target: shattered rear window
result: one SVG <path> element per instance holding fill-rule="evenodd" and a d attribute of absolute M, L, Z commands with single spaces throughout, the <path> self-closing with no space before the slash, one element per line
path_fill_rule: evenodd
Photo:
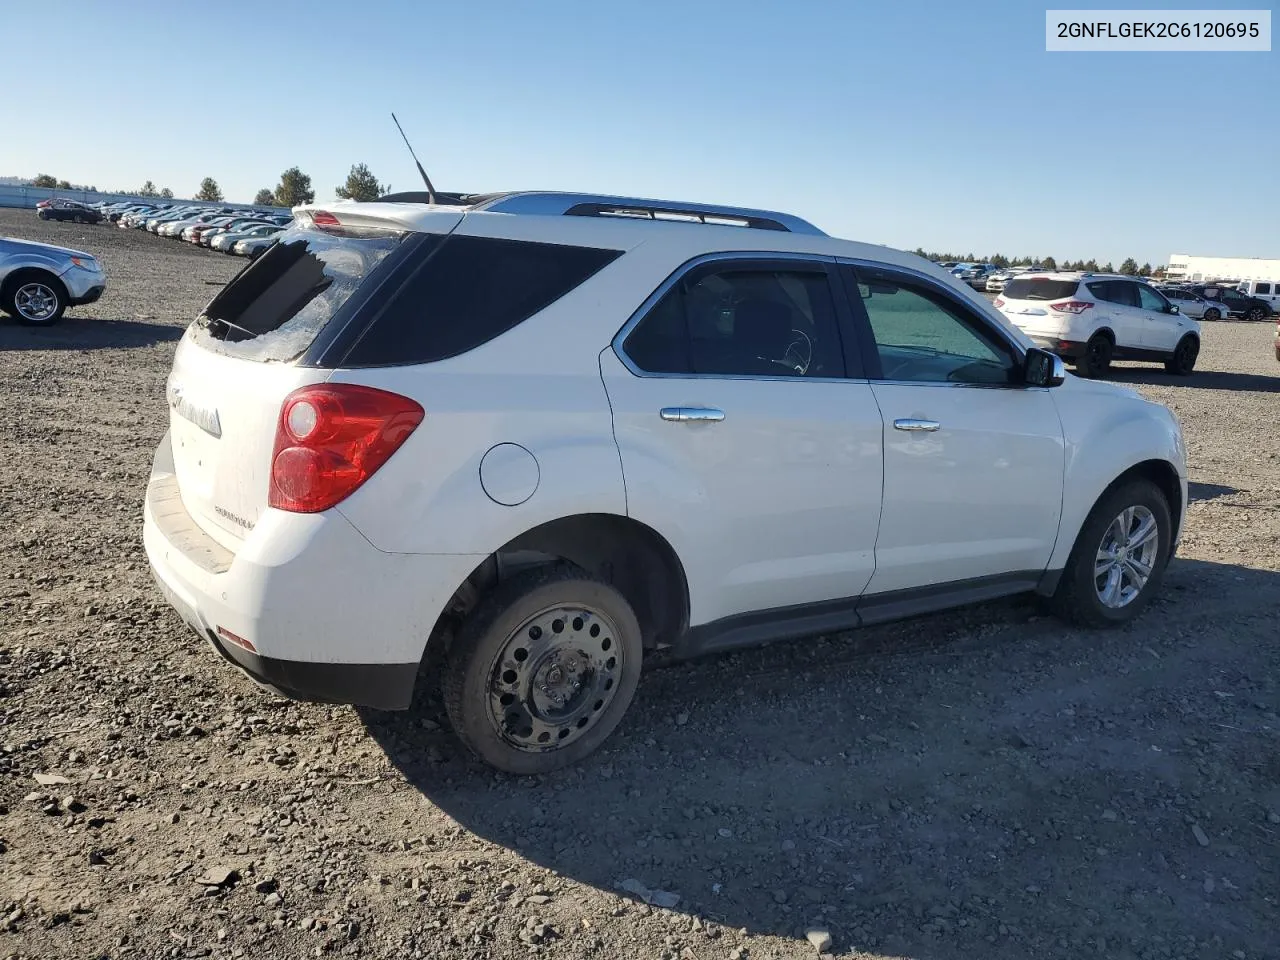
<path fill-rule="evenodd" d="M 193 326 L 193 336 L 209 350 L 252 360 L 284 362 L 296 359 L 309 347 L 343 305 L 403 239 L 404 233 L 388 230 L 356 230 L 324 231 L 302 224 L 281 233 L 278 242 L 236 276 L 211 301 Z"/>

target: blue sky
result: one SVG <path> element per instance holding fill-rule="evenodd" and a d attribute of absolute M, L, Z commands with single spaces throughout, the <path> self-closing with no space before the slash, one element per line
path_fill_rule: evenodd
<path fill-rule="evenodd" d="M 836 235 L 901 247 L 1112 260 L 1166 261 L 1170 252 L 1280 257 L 1280 49 L 1267 53 L 1045 53 L 1044 3 L 705 2 L 698 0 L 383 3 L 280 0 L 189 5 L 156 0 L 99 3 L 46 0 L 38 4 L 4 3 L 0 21 L 8 38 L 51 36 L 51 42 L 5 43 L 0 127 L 0 176 L 45 173 L 106 189 L 136 187 L 148 178 L 189 197 L 206 174 L 216 178 L 230 199 L 246 201 L 295 163 L 312 176 L 318 198 L 329 199 L 353 162 L 364 162 L 396 189 L 417 188 L 416 173 L 388 115 L 394 108 L 439 189 L 571 189 L 758 206 L 796 212 Z M 29 75 L 46 121 L 32 127 L 31 97 L 16 95 Z"/>

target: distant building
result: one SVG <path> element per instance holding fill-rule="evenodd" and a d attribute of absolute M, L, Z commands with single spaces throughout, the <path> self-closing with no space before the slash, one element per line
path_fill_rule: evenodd
<path fill-rule="evenodd" d="M 1206 257 L 1175 253 L 1170 255 L 1167 271 L 1168 279 L 1176 281 L 1235 280 L 1280 280 L 1280 258 L 1246 258 Z"/>

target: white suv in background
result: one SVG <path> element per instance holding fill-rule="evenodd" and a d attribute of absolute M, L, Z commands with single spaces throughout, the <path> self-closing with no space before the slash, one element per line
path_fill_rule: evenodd
<path fill-rule="evenodd" d="M 985 299 L 927 260 L 880 246 L 833 239 L 802 219 L 775 212 L 573 194 L 518 193 L 298 207 L 296 225 L 216 295 L 180 340 L 168 385 L 170 428 L 158 447 L 145 499 L 144 542 L 159 586 L 183 619 L 222 656 L 271 689 L 300 698 L 399 709 L 409 707 L 427 647 L 442 650 L 444 700 L 458 736 L 485 761 L 511 773 L 543 773 L 588 755 L 616 728 L 635 692 L 645 652 L 662 647 L 684 656 L 864 625 L 1025 591 L 1044 595 L 1061 615 L 1086 626 L 1125 624 L 1150 602 L 1178 540 L 1188 496 L 1183 441 L 1175 416 L 1128 389 L 1064 376 L 1062 361 L 1023 338 Z"/>
<path fill-rule="evenodd" d="M 1273 281 L 1267 280 L 1247 280 L 1239 283 L 1236 287 L 1237 291 L 1245 296 L 1257 298 L 1268 303 L 1273 313 L 1280 313 L 1280 280 Z"/>
<path fill-rule="evenodd" d="M 1162 361 L 1168 371 L 1186 376 L 1193 371 L 1200 347 L 1200 325 L 1149 284 L 1124 275 L 1070 272 L 1024 275 L 1008 281 L 993 304 L 1035 343 L 1074 363 L 1080 376 L 1095 377 L 1105 373 L 1113 359 Z"/>

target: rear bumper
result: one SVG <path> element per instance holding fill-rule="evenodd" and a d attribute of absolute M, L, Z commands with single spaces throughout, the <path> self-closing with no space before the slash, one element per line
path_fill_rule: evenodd
<path fill-rule="evenodd" d="M 161 592 L 186 623 L 228 661 L 271 691 L 299 700 L 355 704 L 384 709 L 408 708 L 426 641 L 450 597 L 482 559 L 466 555 L 388 554 L 376 549 L 337 511 L 303 516 L 268 509 L 234 552 L 205 533 L 183 505 L 175 476 L 168 433 L 157 451 L 145 500 L 143 540 L 150 565 Z"/>
<path fill-rule="evenodd" d="M 1038 336 L 1029 337 L 1037 346 L 1056 354 L 1065 360 L 1071 361 L 1079 358 L 1084 353 L 1085 343 L 1057 338 Z"/>
<path fill-rule="evenodd" d="M 285 660 L 260 656 L 243 649 L 211 633 L 206 637 L 216 651 L 259 685 L 288 698 L 308 702 L 361 705 L 386 710 L 404 710 L 411 704 L 418 664 L 323 663 Z"/>

